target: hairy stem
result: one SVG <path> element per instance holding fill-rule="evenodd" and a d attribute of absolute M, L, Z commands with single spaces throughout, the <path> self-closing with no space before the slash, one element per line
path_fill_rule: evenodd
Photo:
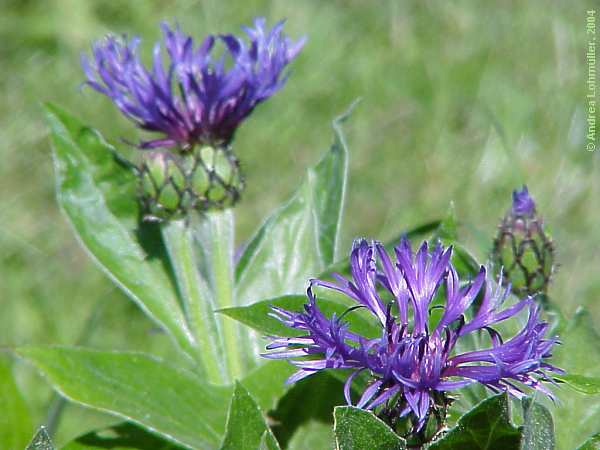
<path fill-rule="evenodd" d="M 217 308 L 223 308 L 235 306 L 234 289 L 234 216 L 231 210 L 208 212 L 204 218 L 206 222 L 208 233 L 204 233 L 209 242 L 203 243 L 211 249 L 208 254 L 212 276 L 213 287 Z M 243 348 L 239 324 L 227 317 L 220 315 L 221 328 L 225 350 L 225 358 L 230 380 L 239 378 L 243 371 Z"/>
<path fill-rule="evenodd" d="M 226 373 L 222 359 L 223 347 L 218 323 L 214 312 L 215 304 L 211 290 L 199 270 L 198 259 L 195 253 L 194 240 L 192 230 L 183 218 L 179 220 L 171 220 L 161 225 L 163 238 L 175 275 L 187 320 L 196 340 L 197 361 L 201 364 L 208 381 L 217 384 L 223 383 Z"/>

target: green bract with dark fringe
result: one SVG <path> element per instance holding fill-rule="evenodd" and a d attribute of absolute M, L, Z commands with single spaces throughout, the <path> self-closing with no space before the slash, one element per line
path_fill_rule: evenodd
<path fill-rule="evenodd" d="M 168 152 L 151 151 L 145 154 L 140 169 L 140 198 L 144 207 L 146 220 L 160 220 L 184 216 L 187 211 L 194 209 L 203 211 L 226 208 L 235 204 L 239 198 L 244 186 L 244 181 L 239 166 L 239 162 L 229 147 L 220 147 L 202 146 L 179 155 Z"/>

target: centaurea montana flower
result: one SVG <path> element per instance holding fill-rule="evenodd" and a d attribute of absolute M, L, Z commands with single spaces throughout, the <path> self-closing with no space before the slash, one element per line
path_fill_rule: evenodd
<path fill-rule="evenodd" d="M 312 280 L 307 292 L 308 299 L 303 312 L 292 312 L 273 306 L 273 315 L 286 325 L 304 333 L 295 338 L 277 337 L 267 348 L 266 358 L 287 359 L 300 369 L 287 380 L 292 383 L 325 369 L 352 369 L 343 389 L 348 404 L 352 404 L 351 387 L 357 375 L 366 370 L 372 380 L 356 403 L 360 408 L 394 411 L 397 418 L 406 417 L 411 419 L 414 434 L 422 430 L 439 396 L 472 383 L 480 383 L 494 392 L 505 391 L 522 398 L 526 385 L 551 397 L 552 393 L 541 381 L 552 381 L 549 372 L 563 372 L 546 361 L 557 339 L 544 337 L 549 325 L 540 319 L 540 308 L 528 297 L 507 307 L 501 307 L 510 290 L 486 282 L 486 270 L 483 266 L 473 280 L 463 284 L 451 262 L 452 248 L 444 249 L 439 243 L 431 251 L 426 241 L 414 255 L 408 241 L 404 240 L 395 248 L 396 260 L 395 264 L 382 245 L 361 240 L 356 242 L 351 254 L 351 281 L 335 273 L 335 281 Z M 367 338 L 349 330 L 348 324 L 337 317 L 326 318 L 320 309 L 314 291 L 315 285 L 341 292 L 370 313 L 381 329 L 381 335 L 375 338 Z M 505 342 L 493 325 L 517 314 L 524 309 L 529 309 L 528 319 L 522 330 Z M 490 337 L 490 347 L 462 353 L 456 351 L 457 342 L 466 335 L 482 331 Z M 444 308 L 437 325 L 428 322 L 434 300 Z M 481 303 L 469 320 L 466 313 L 481 292 Z M 386 304 L 383 293 L 392 299 Z"/>
<path fill-rule="evenodd" d="M 217 146 L 226 145 L 230 142 L 237 127 L 253 110 L 257 105 L 271 96 L 284 85 L 287 77 L 282 72 L 301 50 L 304 40 L 293 42 L 283 34 L 283 22 L 279 22 L 270 30 L 265 30 L 265 18 L 256 18 L 253 27 L 242 27 L 248 38 L 247 44 L 243 39 L 230 34 L 217 36 L 209 35 L 198 45 L 178 27 L 172 30 L 166 22 L 162 24 L 163 38 L 168 58 L 165 66 L 160 42 L 154 45 L 152 65 L 148 68 L 142 63 L 138 51 L 140 39 L 136 37 L 130 40 L 109 36 L 94 45 L 92 50 L 93 58 L 82 55 L 82 63 L 87 79 L 86 84 L 111 99 L 124 115 L 135 122 L 142 129 L 163 134 L 160 138 L 141 142 L 140 148 L 173 147 L 188 148 L 196 144 Z M 226 51 L 219 58 L 214 54 L 215 42 L 222 41 Z"/>
<path fill-rule="evenodd" d="M 91 58 L 82 55 L 82 63 L 87 79 L 85 84 L 110 98 L 123 114 L 145 130 L 161 134 L 157 138 L 140 142 L 138 148 L 154 150 L 143 154 L 137 172 L 140 179 L 140 197 L 146 220 L 164 220 L 185 215 L 191 210 L 205 211 L 233 206 L 239 199 L 245 183 L 239 164 L 230 144 L 238 126 L 257 106 L 283 87 L 287 78 L 285 68 L 298 54 L 304 43 L 304 39 L 293 42 L 283 34 L 283 22 L 279 22 L 271 30 L 265 29 L 265 18 L 256 18 L 253 27 L 243 27 L 248 40 L 229 34 L 215 36 L 210 34 L 198 45 L 178 28 L 162 23 L 164 56 L 160 41 L 154 47 L 152 63 L 148 68 L 142 63 L 138 50 L 140 39 L 110 36 L 94 45 Z M 222 44 L 222 52 L 217 55 L 217 42 Z"/>

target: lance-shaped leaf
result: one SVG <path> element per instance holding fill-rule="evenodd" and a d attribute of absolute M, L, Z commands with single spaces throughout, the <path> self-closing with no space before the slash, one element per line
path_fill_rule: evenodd
<path fill-rule="evenodd" d="M 231 394 L 231 388 L 209 385 L 194 374 L 171 366 L 156 358 L 144 354 L 129 352 L 107 352 L 71 347 L 26 347 L 18 349 L 18 354 L 30 361 L 41 370 L 51 384 L 61 395 L 74 402 L 109 413 L 135 423 L 154 433 L 177 444 L 196 449 L 214 449 L 220 442 L 225 430 L 226 412 L 224 407 Z"/>
<path fill-rule="evenodd" d="M 143 236 L 149 229 L 136 229 L 138 211 L 135 190 L 135 176 L 116 158 L 114 149 L 104 141 L 98 132 L 84 125 L 75 118 L 53 105 L 47 105 L 47 119 L 50 127 L 54 151 L 54 161 L 58 201 L 82 244 L 96 263 L 142 310 L 174 337 L 183 349 L 193 355 L 194 340 L 185 321 L 175 290 L 161 258 L 150 258 L 136 235 Z"/>
<path fill-rule="evenodd" d="M 307 280 L 334 262 L 336 255 L 336 247 L 346 185 L 347 169 L 347 149 L 341 128 L 341 124 L 347 114 L 333 121 L 334 135 L 334 142 L 329 151 L 315 167 L 308 169 L 306 176 L 299 190 L 286 202 L 271 214 L 248 243 L 237 265 L 236 274 L 238 304 L 247 304 L 260 298 L 268 298 L 278 295 L 299 293 L 304 291 Z"/>
<path fill-rule="evenodd" d="M 451 450 L 464 449 L 497 450 L 518 449 L 521 441 L 521 432 L 511 423 L 510 416 L 509 402 L 507 394 L 502 393 L 484 400 L 460 418 L 456 426 L 440 439 L 434 442 L 428 449 L 433 450 Z"/>
<path fill-rule="evenodd" d="M 465 247 L 458 242 L 458 221 L 454 204 L 455 203 L 451 202 L 445 217 L 440 223 L 434 234 L 434 238 L 442 241 L 447 246 L 453 245 L 453 250 L 452 261 L 457 272 L 462 276 L 470 276 L 474 277 L 479 272 L 480 266 L 474 257 Z"/>
<path fill-rule="evenodd" d="M 412 241 L 421 238 L 428 238 L 439 227 L 441 222 L 437 220 L 428 222 L 403 231 L 394 238 L 384 243 L 385 249 L 389 252 L 393 252 L 393 248 L 400 243 L 401 239 L 405 237 Z M 349 258 L 345 257 L 324 269 L 318 277 L 319 279 L 327 278 L 333 273 L 339 273 L 346 276 L 350 275 L 350 265 Z"/>
<path fill-rule="evenodd" d="M 575 374 L 570 373 L 563 375 L 555 376 L 554 378 L 565 383 L 573 389 L 581 393 L 589 395 L 595 395 L 600 394 L 600 377 L 591 377 Z"/>
<path fill-rule="evenodd" d="M 334 429 L 337 450 L 353 450 L 357 449 L 366 450 L 400 450 L 405 448 L 406 442 L 399 436 L 386 424 L 374 415 L 372 412 L 351 406 L 341 406 L 335 408 L 334 415 L 335 422 Z"/>
<path fill-rule="evenodd" d="M 270 417 L 274 420 L 273 430 L 283 448 L 291 448 L 298 449 L 305 448 L 301 444 L 313 440 L 308 438 L 303 442 L 299 434 L 308 428 L 314 428 L 314 422 L 326 423 L 331 430 L 333 423 L 332 411 L 336 406 L 345 404 L 343 389 L 343 382 L 324 372 L 315 374 L 292 385 L 288 391 L 280 400 L 275 410 L 270 412 Z M 330 449 L 330 445 L 312 447 L 322 449 Z M 319 437 L 315 436 L 316 441 L 323 439 L 322 432 Z"/>
<path fill-rule="evenodd" d="M 262 301 L 247 306 L 230 308 L 218 311 L 245 324 L 265 336 L 297 336 L 301 332 L 285 326 L 278 320 L 269 315 L 272 311 L 271 306 L 277 306 L 292 311 L 302 311 L 307 300 L 305 295 L 289 295 Z M 273 408 L 276 401 L 290 389 L 290 385 L 285 384 L 286 379 L 298 369 L 286 361 L 270 361 L 249 374 L 242 382 L 257 400 L 262 408 L 267 409 Z M 349 324 L 349 329 L 364 336 L 373 337 L 378 337 L 380 328 L 369 314 L 363 311 L 357 310 L 344 316 L 343 320 Z M 327 299 L 319 298 L 317 303 L 325 315 L 340 317 L 349 310 L 347 306 Z M 332 371 L 330 375 L 344 382 L 350 374 L 345 371 Z M 355 386 L 365 381 L 366 376 L 355 378 Z M 262 348 L 266 345 L 266 340 Z"/>
<path fill-rule="evenodd" d="M 111 427 L 93 431 L 80 436 L 66 445 L 60 450 L 105 450 L 109 449 L 120 450 L 183 450 L 184 448 L 148 432 L 142 428 L 131 423 L 125 422 Z"/>
<path fill-rule="evenodd" d="M 545 407 L 529 398 L 525 398 L 522 402 L 524 419 L 521 444 L 520 450 L 553 450 L 555 446 L 554 426 L 552 416 L 549 410 Z"/>
<path fill-rule="evenodd" d="M 298 330 L 287 327 L 278 320 L 269 315 L 273 312 L 271 306 L 279 307 L 291 311 L 302 312 L 307 299 L 305 295 L 285 295 L 280 297 L 260 301 L 247 306 L 222 309 L 218 311 L 268 336 L 298 336 Z M 369 320 L 369 316 L 361 315 L 360 310 L 351 315 L 344 317 L 344 321 L 349 322 L 350 330 L 367 337 L 378 337 L 380 329 L 375 322 Z M 323 298 L 318 298 L 317 302 L 323 313 L 329 317 L 335 314 L 339 317 L 348 310 L 348 306 Z"/>
<path fill-rule="evenodd" d="M 297 369 L 286 361 L 276 360 L 264 362 L 249 373 L 241 380 L 242 385 L 249 391 L 260 408 L 265 411 L 268 411 L 275 408 L 280 398 L 292 387 L 285 383 L 286 379 L 294 373 Z"/>
<path fill-rule="evenodd" d="M 3 412 L 0 417 L 0 448 L 5 449 L 20 449 L 24 448 L 31 438 L 32 430 L 33 429 L 29 412 L 26 404 L 15 382 L 12 371 L 11 365 L 4 357 L 0 357 L 0 407 Z"/>
<path fill-rule="evenodd" d="M 252 450 L 254 449 L 259 450 L 261 446 L 271 448 L 277 444 L 273 436 L 272 436 L 259 407 L 249 393 L 240 383 L 236 382 L 227 420 L 227 431 L 222 445 L 221 450 L 234 450 L 245 449 Z"/>

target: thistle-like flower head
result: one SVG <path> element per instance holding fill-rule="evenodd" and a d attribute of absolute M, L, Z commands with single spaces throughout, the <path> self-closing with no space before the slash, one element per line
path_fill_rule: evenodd
<path fill-rule="evenodd" d="M 356 242 L 351 254 L 351 281 L 334 273 L 335 282 L 312 280 L 307 293 L 308 300 L 303 312 L 297 313 L 274 307 L 274 314 L 281 322 L 300 331 L 296 338 L 278 337 L 269 346 L 265 357 L 287 359 L 300 369 L 287 380 L 294 382 L 327 368 L 352 370 L 343 388 L 347 402 L 362 408 L 395 411 L 397 417 L 410 417 L 415 433 L 423 428 L 437 400 L 447 392 L 474 383 L 480 383 L 494 392 L 506 391 L 518 397 L 522 397 L 527 386 L 553 397 L 542 381 L 552 381 L 548 373 L 562 371 L 546 362 L 557 339 L 544 337 L 549 325 L 540 320 L 540 308 L 528 297 L 509 306 L 502 306 L 510 291 L 487 282 L 485 267 L 469 282 L 461 281 L 451 261 L 452 248 L 444 249 L 440 244 L 431 249 L 425 241 L 414 255 L 408 241 L 404 240 L 395 248 L 396 262 L 392 260 L 382 245 L 361 240 Z M 326 317 L 320 310 L 314 289 L 315 285 L 339 291 L 358 305 L 351 309 L 364 308 L 373 316 L 381 331 L 376 338 L 362 336 L 350 330 L 347 322 L 340 317 Z M 493 325 L 517 314 L 524 309 L 528 309 L 528 319 L 521 331 L 505 341 Z M 489 337 L 489 346 L 460 353 L 456 344 L 467 334 L 481 332 Z M 351 399 L 351 387 L 358 373 L 365 371 L 372 377 L 370 383 L 358 399 Z M 432 308 L 442 306 L 443 311 L 437 323 L 431 323 L 430 316 Z M 472 316 L 465 314 L 481 292 L 481 301 Z"/>
<path fill-rule="evenodd" d="M 93 46 L 91 59 L 83 54 L 82 63 L 87 79 L 86 84 L 111 99 L 124 115 L 135 122 L 142 129 L 162 134 L 159 138 L 141 142 L 141 148 L 174 147 L 186 149 L 196 144 L 223 146 L 230 142 L 238 125 L 250 114 L 257 105 L 271 96 L 284 85 L 287 78 L 283 72 L 288 63 L 298 54 L 304 43 L 303 39 L 293 42 L 283 34 L 283 22 L 279 22 L 270 30 L 265 29 L 265 18 L 256 18 L 253 27 L 243 27 L 248 41 L 232 35 L 208 36 L 198 45 L 178 28 L 172 29 L 166 24 L 162 24 L 166 63 L 160 43 L 155 43 L 151 68 L 141 62 L 138 50 L 139 38 L 128 39 L 109 36 Z M 214 48 L 217 41 L 222 41 L 225 50 L 223 55 L 215 55 Z"/>

